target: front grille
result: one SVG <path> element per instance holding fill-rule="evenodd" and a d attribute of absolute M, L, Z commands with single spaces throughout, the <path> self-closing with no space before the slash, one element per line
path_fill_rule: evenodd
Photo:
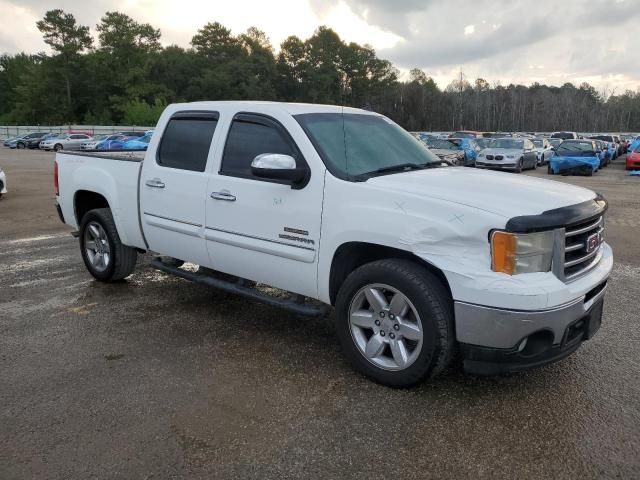
<path fill-rule="evenodd" d="M 600 259 L 601 255 L 602 243 L 604 235 L 604 220 L 603 215 L 565 229 L 564 273 L 566 281 L 573 280 L 596 266 Z"/>
<path fill-rule="evenodd" d="M 497 160 L 503 160 L 504 156 L 502 155 L 496 155 L 495 158 Z"/>

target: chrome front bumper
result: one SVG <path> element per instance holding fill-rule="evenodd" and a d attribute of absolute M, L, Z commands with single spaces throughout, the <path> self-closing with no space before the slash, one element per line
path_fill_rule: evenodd
<path fill-rule="evenodd" d="M 606 280 L 581 297 L 567 304 L 550 309 L 529 311 L 521 310 L 508 310 L 456 301 L 454 305 L 455 321 L 458 342 L 484 347 L 500 349 L 509 349 L 518 348 L 522 341 L 529 336 L 537 332 L 544 331 L 550 332 L 553 336 L 553 345 L 559 345 L 562 341 L 566 331 L 569 326 L 587 314 L 593 306 L 603 298 L 607 287 Z"/>

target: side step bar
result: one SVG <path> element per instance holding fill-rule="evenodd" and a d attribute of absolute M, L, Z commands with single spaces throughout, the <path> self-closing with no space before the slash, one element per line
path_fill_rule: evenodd
<path fill-rule="evenodd" d="M 288 310 L 296 314 L 309 317 L 322 317 L 328 314 L 329 307 L 323 304 L 317 305 L 309 305 L 304 302 L 304 297 L 296 294 L 291 294 L 286 298 L 279 298 L 264 294 L 253 288 L 244 285 L 244 279 L 240 279 L 236 282 L 226 281 L 207 274 L 187 271 L 175 266 L 169 265 L 156 258 L 150 262 L 150 266 L 161 271 L 210 287 L 232 293 L 237 294 L 258 302 Z"/>

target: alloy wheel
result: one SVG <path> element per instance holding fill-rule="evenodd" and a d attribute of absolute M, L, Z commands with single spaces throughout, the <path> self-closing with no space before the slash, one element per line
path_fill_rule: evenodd
<path fill-rule="evenodd" d="M 369 284 L 360 289 L 353 298 L 349 310 L 349 321 L 352 338 L 359 352 L 371 363 L 381 369 L 395 371 L 406 369 L 416 361 L 422 349 L 423 343 L 423 328 L 421 319 L 416 309 L 408 298 L 401 292 L 393 287 L 383 284 Z"/>
<path fill-rule="evenodd" d="M 104 272 L 109 266 L 112 258 L 110 246 L 106 232 L 102 226 L 97 221 L 91 221 L 85 229 L 84 236 L 84 242 L 85 252 L 89 261 L 95 270 L 99 272 Z"/>

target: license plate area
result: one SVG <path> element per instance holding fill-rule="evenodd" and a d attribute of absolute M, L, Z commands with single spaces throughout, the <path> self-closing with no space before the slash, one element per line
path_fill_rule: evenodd
<path fill-rule="evenodd" d="M 583 317 L 569 325 L 566 330 L 563 341 L 563 346 L 570 346 L 585 340 L 592 338 L 599 329 L 601 325 L 604 300 L 603 298 L 593 305 L 587 313 Z"/>

